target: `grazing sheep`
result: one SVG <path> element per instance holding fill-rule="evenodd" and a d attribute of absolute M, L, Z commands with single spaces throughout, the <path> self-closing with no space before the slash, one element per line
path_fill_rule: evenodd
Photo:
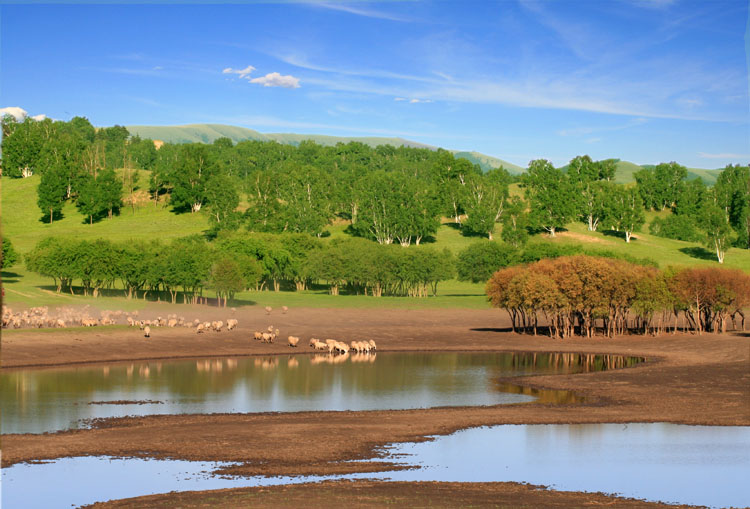
<path fill-rule="evenodd" d="M 150 337 L 150 334 L 151 330 L 149 326 L 146 326 L 144 329 L 144 334 L 146 338 Z"/>
<path fill-rule="evenodd" d="M 292 336 L 288 336 L 288 343 L 290 347 L 297 347 L 297 345 L 299 341 L 299 337 Z"/>
<path fill-rule="evenodd" d="M 196 332 L 199 333 L 203 333 L 205 329 L 204 324 L 200 323 L 199 323 L 196 328 Z"/>
<path fill-rule="evenodd" d="M 274 338 L 273 339 L 273 334 L 267 332 L 262 334 L 262 341 L 265 343 L 272 343 Z"/>
<path fill-rule="evenodd" d="M 370 339 L 369 341 L 370 349 L 374 351 L 377 347 L 376 348 L 376 344 L 374 340 Z"/>
<path fill-rule="evenodd" d="M 316 338 L 311 338 L 309 342 L 309 346 L 314 348 L 316 343 L 317 343 L 320 341 Z"/>
<path fill-rule="evenodd" d="M 177 324 L 177 320 L 173 318 L 167 322 L 167 326 L 171 328 L 175 327 Z"/>
<path fill-rule="evenodd" d="M 282 306 L 282 311 L 283 315 L 284 313 L 285 315 L 288 310 L 288 307 L 286 306 Z"/>
<path fill-rule="evenodd" d="M 238 322 L 236 319 L 229 319 L 227 322 L 227 330 L 232 330 L 237 326 Z"/>
<path fill-rule="evenodd" d="M 339 353 L 344 354 L 348 354 L 349 352 L 349 346 L 342 342 L 337 342 L 335 345 L 335 350 Z"/>
<path fill-rule="evenodd" d="M 216 332 L 220 332 L 224 324 L 223 321 L 216 321 L 212 323 L 213 327 Z"/>
<path fill-rule="evenodd" d="M 273 309 L 269 306 L 267 306 L 264 308 L 267 315 L 270 315 L 272 310 Z"/>
<path fill-rule="evenodd" d="M 272 333 L 273 331 L 274 330 L 272 325 L 269 325 L 267 329 L 267 332 Z"/>
<path fill-rule="evenodd" d="M 329 350 L 329 348 L 327 344 L 323 342 L 317 341 L 319 342 L 315 343 L 314 348 L 317 350 Z"/>
<path fill-rule="evenodd" d="M 254 334 L 254 339 L 257 340 L 261 340 L 263 336 L 263 333 L 261 332 L 256 331 Z"/>

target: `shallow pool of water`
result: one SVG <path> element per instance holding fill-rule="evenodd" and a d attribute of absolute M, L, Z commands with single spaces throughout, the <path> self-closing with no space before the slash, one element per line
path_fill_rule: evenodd
<path fill-rule="evenodd" d="M 636 364 L 640 359 L 615 356 L 565 354 L 487 353 L 382 353 L 375 355 L 304 355 L 210 359 L 162 362 L 155 361 L 47 369 L 16 370 L 0 373 L 2 415 L 0 421 L 2 433 L 37 433 L 87 426 L 83 419 L 156 414 L 334 410 L 370 410 L 506 404 L 532 401 L 539 395 L 497 382 L 498 378 L 532 374 L 574 373 L 623 367 Z M 546 397 L 573 401 L 571 394 L 550 392 Z"/>
<path fill-rule="evenodd" d="M 384 480 L 485 482 L 512 481 L 546 485 L 558 490 L 599 491 L 654 501 L 721 507 L 744 507 L 750 505 L 750 427 L 687 426 L 657 423 L 652 424 L 511 425 L 468 429 L 427 442 L 398 444 L 387 447 L 385 460 L 420 467 L 412 470 L 330 477 L 222 478 L 209 473 L 225 464 L 220 463 L 86 457 L 62 459 L 47 463 L 19 464 L 2 470 L 2 507 L 67 507 L 100 501 L 174 491 L 200 490 L 319 481 L 325 479 L 380 478 Z"/>

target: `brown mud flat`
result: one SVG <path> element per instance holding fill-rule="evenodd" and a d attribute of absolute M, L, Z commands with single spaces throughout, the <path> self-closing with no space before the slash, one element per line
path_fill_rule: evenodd
<path fill-rule="evenodd" d="M 137 330 L 99 330 L 52 333 L 27 332 L 2 334 L 2 367 L 43 366 L 165 358 L 286 354 L 311 352 L 306 345 L 290 349 L 282 339 L 271 345 L 252 340 L 252 332 L 274 324 L 285 335 L 299 335 L 305 343 L 311 337 L 347 340 L 375 339 L 381 351 L 515 351 L 603 353 L 645 357 L 647 362 L 628 369 L 570 375 L 550 375 L 513 378 L 511 382 L 528 388 L 572 391 L 585 399 L 580 405 L 541 402 L 483 407 L 464 407 L 390 411 L 185 415 L 168 415 L 98 420 L 92 428 L 39 435 L 3 435 L 2 466 L 28 461 L 72 456 L 101 455 L 237 462 L 241 465 L 228 468 L 223 473 L 249 475 L 322 475 L 380 471 L 391 466 L 380 461 L 379 447 L 392 442 L 420 441 L 468 427 L 502 424 L 532 424 L 666 422 L 699 425 L 750 425 L 750 334 L 740 332 L 721 335 L 668 334 L 660 337 L 638 336 L 560 339 L 512 334 L 505 314 L 496 310 L 334 310 L 300 309 L 266 316 L 263 311 L 251 308 L 229 311 L 186 306 L 172 309 L 188 318 L 223 319 L 233 316 L 241 321 L 237 331 L 199 334 L 187 329 L 156 329 L 148 340 Z M 487 491 L 521 489 L 489 483 Z M 470 488 L 448 483 L 457 494 Z M 367 491 L 381 489 L 363 484 L 364 501 Z M 583 498 L 562 506 L 584 505 Z M 157 310 L 162 315 L 172 311 L 166 306 Z M 396 486 L 392 496 L 401 496 L 402 489 Z M 349 463 L 353 459 L 372 461 Z"/>
<path fill-rule="evenodd" d="M 188 492 L 154 495 L 94 504 L 85 507 L 119 509 L 147 507 L 160 508 L 180 507 L 185 508 L 210 507 L 236 508 L 255 507 L 299 507 L 318 508 L 341 507 L 417 507 L 445 508 L 466 507 L 559 508 L 597 506 L 613 506 L 627 508 L 685 508 L 690 506 L 664 504 L 611 496 L 599 493 L 549 491 L 541 486 L 513 483 L 460 483 L 418 482 L 337 481 L 312 484 L 287 485 L 270 488 L 248 488 L 219 490 L 204 492 Z"/>

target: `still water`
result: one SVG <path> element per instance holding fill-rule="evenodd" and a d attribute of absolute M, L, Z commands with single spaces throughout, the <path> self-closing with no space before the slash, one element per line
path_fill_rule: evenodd
<path fill-rule="evenodd" d="M 689 426 L 657 423 L 631 424 L 542 425 L 510 425 L 467 429 L 426 442 L 397 444 L 385 447 L 386 461 L 419 467 L 413 470 L 328 477 L 271 478 L 224 478 L 211 475 L 211 471 L 226 465 L 218 463 L 93 457 L 67 458 L 40 464 L 19 464 L 2 470 L 2 507 L 45 508 L 87 504 L 99 501 L 173 491 L 200 490 L 318 481 L 325 479 L 377 478 L 400 481 L 449 481 L 472 482 L 514 481 L 546 485 L 556 490 L 599 491 L 647 500 L 716 507 L 745 507 L 750 505 L 750 427 Z"/>
<path fill-rule="evenodd" d="M 159 414 L 335 410 L 365 410 L 490 405 L 526 402 L 538 398 L 572 402 L 577 398 L 570 393 L 548 392 L 540 394 L 498 382 L 498 378 L 534 374 L 560 374 L 620 368 L 637 364 L 643 359 L 604 355 L 524 353 L 380 353 L 375 355 L 305 355 L 211 359 L 162 362 L 157 361 L 52 369 L 16 370 L 0 373 L 2 415 L 0 421 L 2 433 L 38 433 L 86 426 L 85 419 L 122 416 Z"/>

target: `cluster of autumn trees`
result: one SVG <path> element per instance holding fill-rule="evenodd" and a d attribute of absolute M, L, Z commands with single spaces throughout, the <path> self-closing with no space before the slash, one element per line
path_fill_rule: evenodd
<path fill-rule="evenodd" d="M 744 316 L 742 308 L 750 306 L 750 275 L 738 270 L 719 268 L 690 268 L 661 270 L 620 260 L 578 255 L 541 260 L 531 264 L 514 266 L 498 270 L 487 283 L 486 291 L 493 306 L 505 309 L 511 317 L 513 330 L 537 333 L 540 323 L 547 325 L 550 336 L 565 338 L 577 334 L 591 338 L 599 329 L 606 337 L 631 331 L 656 334 L 668 330 L 670 326 L 676 331 L 678 324 L 693 331 L 725 332 L 729 318 L 735 326 L 737 316 L 741 317 L 741 326 L 744 330 Z"/>
<path fill-rule="evenodd" d="M 312 236 L 301 234 L 257 234 L 247 235 L 223 234 L 212 243 L 199 236 L 179 238 L 166 245 L 160 241 L 116 243 L 107 240 L 81 241 L 51 237 L 40 242 L 25 258 L 27 269 L 53 279 L 57 292 L 68 291 L 73 293 L 76 285 L 85 295 L 100 296 L 103 290 L 121 288 L 129 298 L 160 298 L 165 294 L 174 304 L 181 294 L 183 302 L 196 302 L 205 288 L 214 290 L 225 303 L 237 292 L 248 289 L 303 290 L 315 285 L 325 284 L 331 294 L 338 295 L 341 288 L 352 294 L 422 296 L 437 293 L 437 283 L 454 277 L 452 255 L 447 251 L 439 251 L 430 247 L 406 250 L 393 246 L 383 246 L 361 239 L 349 239 L 324 243 Z"/>

